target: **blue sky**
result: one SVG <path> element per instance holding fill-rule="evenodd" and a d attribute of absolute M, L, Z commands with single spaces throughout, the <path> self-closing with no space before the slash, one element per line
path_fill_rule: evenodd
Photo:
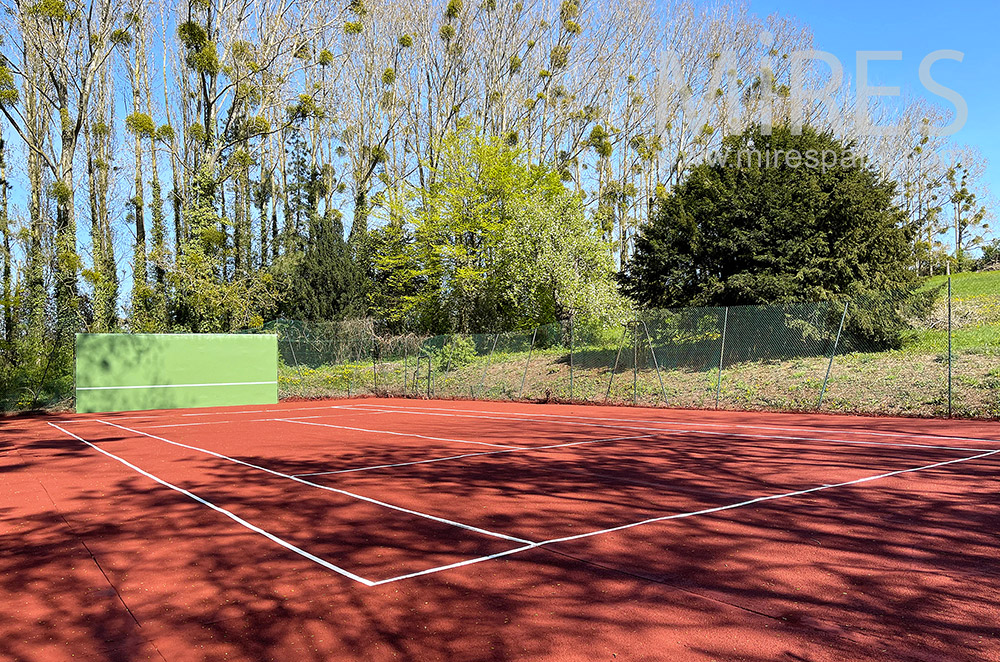
<path fill-rule="evenodd" d="M 969 122 L 953 139 L 960 143 L 977 145 L 990 162 L 988 174 L 989 185 L 995 198 L 1000 198 L 1000 47 L 1000 2 L 996 0 L 750 0 L 753 11 L 759 15 L 778 13 L 795 16 L 814 31 L 817 47 L 836 55 L 844 66 L 845 74 L 853 78 L 856 52 L 860 50 L 882 50 L 903 51 L 903 61 L 873 63 L 869 83 L 901 87 L 904 91 L 927 96 L 937 103 L 948 106 L 946 101 L 927 92 L 919 82 L 918 68 L 924 56 L 936 50 L 949 49 L 963 52 L 965 56 L 963 63 L 941 61 L 931 70 L 936 81 L 962 95 L 969 105 Z"/>

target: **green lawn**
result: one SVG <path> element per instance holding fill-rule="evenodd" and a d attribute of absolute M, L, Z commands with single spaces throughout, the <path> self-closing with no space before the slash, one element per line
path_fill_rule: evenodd
<path fill-rule="evenodd" d="M 992 297 L 1000 296 L 1000 270 L 995 272 L 961 273 L 952 275 L 953 298 L 961 298 Z M 929 289 L 947 283 L 947 276 L 942 275 L 929 278 L 921 289 Z"/>

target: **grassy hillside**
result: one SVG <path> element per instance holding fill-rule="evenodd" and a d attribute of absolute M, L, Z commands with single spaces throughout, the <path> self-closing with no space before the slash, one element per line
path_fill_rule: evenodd
<path fill-rule="evenodd" d="M 993 272 L 961 273 L 952 275 L 953 297 L 971 298 L 994 296 L 1000 294 L 1000 271 Z M 941 286 L 947 284 L 947 275 L 930 277 L 925 284 L 926 288 Z"/>

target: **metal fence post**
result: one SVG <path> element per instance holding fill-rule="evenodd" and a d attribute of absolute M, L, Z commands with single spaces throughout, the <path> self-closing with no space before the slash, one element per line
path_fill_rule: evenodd
<path fill-rule="evenodd" d="M 953 316 L 952 281 L 949 263 L 948 268 L 948 418 L 951 418 L 953 414 Z"/>
<path fill-rule="evenodd" d="M 431 352 L 428 349 L 428 355 L 427 359 L 428 369 L 427 396 L 429 400 L 432 396 L 432 380 L 433 376 L 432 372 L 433 368 L 433 361 Z"/>
<path fill-rule="evenodd" d="M 623 350 L 625 341 L 627 337 L 627 326 L 623 325 L 623 331 L 622 338 L 619 349 L 617 353 L 614 365 L 612 369 L 608 387 L 606 392 L 605 403 L 609 399 L 614 377 L 618 366 L 621 354 Z"/>
<path fill-rule="evenodd" d="M 821 409 L 828 384 L 828 381 L 832 370 L 832 366 L 835 358 L 846 319 L 846 315 L 848 311 L 849 302 L 845 302 L 845 305 L 833 348 L 829 360 L 828 366 L 822 387 L 820 395 L 817 409 Z"/>
<path fill-rule="evenodd" d="M 353 379 L 354 373 L 354 369 L 353 365 L 349 363 L 347 368 L 348 372 L 348 386 L 347 393 L 349 399 L 352 395 Z"/>
<path fill-rule="evenodd" d="M 373 385 L 373 388 L 376 394 L 378 392 L 377 371 L 377 341 L 373 336 L 372 355 Z"/>
<path fill-rule="evenodd" d="M 300 388 L 304 386 L 305 377 L 302 371 L 301 364 L 297 360 L 294 349 L 295 340 L 289 340 L 288 345 L 290 352 L 292 356 L 293 363 L 295 364 L 296 370 L 299 374 L 299 384 Z"/>
<path fill-rule="evenodd" d="M 529 351 L 524 370 L 520 389 L 518 397 L 519 401 L 523 396 L 523 392 L 526 381 L 526 378 L 536 338 L 538 328 L 536 327 L 533 333 L 531 344 L 529 347 Z"/>
<path fill-rule="evenodd" d="M 570 371 L 569 394 L 570 401 L 573 399 L 574 387 L 574 340 L 573 317 L 570 316 L 569 324 L 570 324 L 569 330 L 570 336 L 570 350 L 569 361 Z"/>
<path fill-rule="evenodd" d="M 720 405 L 722 372 L 728 325 L 729 306 L 725 308 L 724 322 L 718 371 L 715 408 L 718 409 Z"/>
<path fill-rule="evenodd" d="M 638 398 L 638 384 L 637 380 L 638 372 L 638 318 L 633 321 L 633 406 L 637 406 Z"/>
<path fill-rule="evenodd" d="M 661 373 L 659 369 L 658 362 L 651 340 L 647 325 L 644 320 L 642 322 L 650 351 L 652 356 L 658 379 L 662 392 L 664 404 L 667 404 L 667 398 Z"/>
<path fill-rule="evenodd" d="M 479 387 L 479 390 L 482 391 L 484 387 L 486 376 L 491 363 L 491 359 L 494 352 L 499 339 L 499 333 L 497 333 L 493 344 L 490 352 L 488 356 L 486 365 L 484 369 Z M 475 397 L 475 393 L 473 391 L 473 397 Z"/>

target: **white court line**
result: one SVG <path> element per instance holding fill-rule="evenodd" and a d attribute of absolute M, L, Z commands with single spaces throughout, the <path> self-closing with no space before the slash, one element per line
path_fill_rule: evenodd
<path fill-rule="evenodd" d="M 349 473 L 433 463 L 466 458 L 529 451 L 563 448 L 582 445 L 616 441 L 648 438 L 656 435 L 639 435 L 635 436 L 628 436 L 590 440 L 542 446 L 526 447 L 517 447 L 503 450 L 472 453 L 400 463 L 376 465 L 366 467 L 302 474 L 296 474 L 296 476 L 306 477 Z"/>
<path fill-rule="evenodd" d="M 359 411 L 352 406 L 340 405 L 322 405 L 324 406 L 301 407 L 272 409 L 252 410 L 231 412 L 235 414 L 258 413 L 285 413 L 301 411 L 327 409 L 343 409 L 355 411 Z M 186 417 L 204 416 L 217 415 L 230 412 L 204 412 L 186 413 L 180 415 Z"/>
<path fill-rule="evenodd" d="M 371 410 L 383 413 L 397 413 L 417 415 L 496 420 L 511 422 L 522 422 L 559 423 L 567 425 L 650 432 L 673 436 L 697 434 L 716 437 L 757 439 L 779 441 L 817 442 L 836 444 L 912 448 L 969 452 L 976 452 L 984 449 L 920 444 L 914 444 L 838 439 L 823 437 L 799 437 L 783 435 L 757 434 L 703 430 L 699 429 L 677 429 L 654 427 L 645 427 L 625 425 L 612 425 L 579 421 L 534 419 L 472 414 L 444 413 L 413 409 L 397 409 Z M 992 441 L 981 439 L 968 439 L 978 441 Z M 811 428 L 803 428 L 811 431 Z"/>
<path fill-rule="evenodd" d="M 354 408 L 353 406 L 323 405 L 325 406 L 301 407 L 277 409 L 234 411 L 217 411 L 179 414 L 171 412 L 165 414 L 151 415 L 116 416 L 114 421 L 137 420 L 153 421 L 166 419 L 171 420 L 179 415 L 181 417 L 192 417 L 226 415 L 235 415 L 269 413 L 292 413 L 300 411 L 342 409 L 355 412 L 363 412 L 368 410 Z M 71 420 L 61 421 L 60 424 L 92 423 L 101 420 L 97 418 L 82 418 Z M 209 422 L 201 424 L 210 424 L 215 422 Z M 199 425 L 197 422 L 189 425 Z"/>
<path fill-rule="evenodd" d="M 471 565 L 507 556 L 539 547 L 541 543 L 531 543 L 531 544 L 486 556 L 478 557 L 447 565 L 428 569 L 407 574 L 376 581 L 371 585 L 378 586 L 425 575 L 433 574 L 447 570 Z"/>
<path fill-rule="evenodd" d="M 494 554 L 377 581 L 368 580 L 355 576 L 358 581 L 368 586 L 374 586 L 444 571 L 514 554 L 547 545 L 600 535 L 653 523 L 725 511 L 768 501 L 789 498 L 836 488 L 850 486 L 910 473 L 966 462 L 999 454 L 999 449 L 971 456 L 921 466 L 808 489 L 757 498 L 723 506 L 665 516 L 581 534 L 546 540 L 538 543 L 502 535 L 498 536 L 525 544 L 521 547 Z M 100 421 L 105 424 L 171 444 L 212 455 L 312 486 L 336 492 L 439 521 L 447 521 L 436 517 L 403 509 L 370 499 L 317 484 L 192 446 L 170 441 L 150 434 L 111 423 Z M 250 528 L 282 544 L 283 541 L 239 519 L 235 516 L 179 488 L 170 485 L 94 445 L 51 423 L 49 424 L 93 448 L 160 482 L 224 513 Z M 294 547 L 290 546 L 294 550 L 324 566 L 337 571 L 337 567 Z M 474 527 L 453 523 L 462 528 L 484 532 Z"/>
<path fill-rule="evenodd" d="M 206 421 L 195 423 L 164 424 L 162 425 L 145 425 L 143 426 L 149 429 L 173 428 L 180 427 L 187 427 L 226 424 L 234 424 L 242 422 L 262 422 L 274 419 L 251 419 L 246 421 L 236 421 L 232 420 L 220 421 Z"/>
<path fill-rule="evenodd" d="M 514 449 L 518 447 L 508 445 L 447 438 L 441 438 L 428 436 L 412 433 L 404 433 L 381 430 L 376 430 L 329 424 L 317 423 L 300 419 L 286 418 L 277 418 L 276 421 L 306 425 L 364 432 L 368 433 L 420 438 L 428 440 L 477 445 L 497 448 Z"/>
<path fill-rule="evenodd" d="M 257 465 L 205 449 L 190 445 L 172 441 L 149 433 L 105 421 L 97 421 L 103 424 L 169 444 L 202 453 L 297 482 L 302 484 L 353 498 L 397 511 L 489 536 L 524 544 L 531 544 L 531 541 L 484 529 L 398 506 L 350 492 L 310 481 L 288 474 Z"/>
<path fill-rule="evenodd" d="M 427 575 L 508 555 L 559 543 L 597 536 L 658 522 L 681 519 L 736 509 L 764 502 L 790 498 L 832 489 L 856 485 L 909 473 L 912 473 L 989 457 L 1000 453 L 1000 449 L 985 452 L 972 456 L 945 461 L 902 470 L 893 471 L 835 484 L 831 484 L 797 491 L 761 497 L 727 505 L 648 519 L 632 523 L 576 535 L 550 539 L 497 554 L 486 556 L 457 563 L 378 581 L 376 586 L 413 577 Z"/>
<path fill-rule="evenodd" d="M 156 429 L 186 427 L 198 427 L 210 425 L 254 423 L 259 422 L 274 422 L 285 421 L 285 419 L 273 418 L 258 418 L 256 419 L 245 419 L 218 421 L 205 421 L 189 423 L 185 423 L 158 425 L 142 425 L 147 429 Z M 334 415 L 312 415 L 314 416 L 293 417 L 288 420 L 299 420 L 319 418 L 330 418 Z M 98 422 L 95 418 L 93 422 Z"/>
<path fill-rule="evenodd" d="M 850 486 L 910 473 L 966 462 L 991 456 L 1000 453 L 999 449 L 978 454 L 974 456 L 944 461 L 913 468 L 888 472 L 876 475 L 848 481 L 780 494 L 756 498 L 733 504 L 673 515 L 649 519 L 634 523 L 605 529 L 597 531 L 543 541 L 538 545 L 545 545 L 568 541 L 605 534 L 652 523 L 714 513 L 747 506 L 763 502 L 794 497 L 841 487 Z"/>
<path fill-rule="evenodd" d="M 275 543 L 343 576 L 370 587 L 376 585 L 376 582 L 363 578 L 310 553 L 248 522 L 237 515 L 191 492 L 166 481 L 142 469 L 122 458 L 101 448 L 77 435 L 64 429 L 58 425 L 48 422 L 51 426 L 76 439 L 102 454 L 115 460 L 142 475 L 170 489 L 178 492 L 224 515 L 244 527 L 267 538 Z"/>
<path fill-rule="evenodd" d="M 567 415 L 537 412 L 533 413 L 521 412 L 500 412 L 481 410 L 435 407 L 427 407 L 422 410 L 444 412 L 466 412 L 483 414 L 516 416 L 520 417 L 535 416 L 550 418 L 567 418 L 581 420 L 599 420 L 616 422 L 645 423 L 672 425 L 682 425 L 747 429 L 775 430 L 781 432 L 799 432 L 804 431 L 822 433 L 875 436 L 895 438 L 903 437 L 936 440 L 973 441 L 995 443 L 1000 440 L 991 438 L 969 437 L 946 435 L 936 435 L 921 433 L 847 430 L 840 428 L 829 428 L 805 426 L 790 426 L 786 427 L 776 426 L 699 422 L 695 423 L 682 421 L 649 419 L 625 419 L 606 417 L 592 417 L 585 415 Z M 360 403 L 349 407 L 356 408 L 366 408 L 373 407 L 389 410 L 385 413 L 404 410 L 413 413 L 422 409 L 409 406 Z M 933 448 L 941 448 L 959 450 L 981 450 L 979 449 L 966 449 L 942 446 L 926 446 Z"/>

